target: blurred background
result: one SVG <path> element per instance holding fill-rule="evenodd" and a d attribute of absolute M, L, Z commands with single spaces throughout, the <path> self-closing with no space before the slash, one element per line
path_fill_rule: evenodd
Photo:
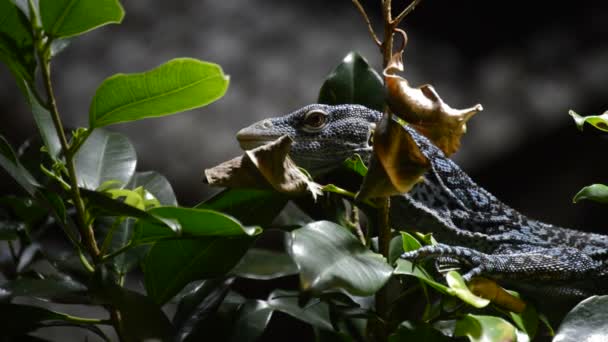
<path fill-rule="evenodd" d="M 486 109 L 471 120 L 461 150 L 454 158 L 477 181 L 504 201 L 527 215 L 560 225 L 608 233 L 601 219 L 606 209 L 595 203 L 571 204 L 571 198 L 583 186 L 598 182 L 608 182 L 608 161 L 605 151 L 608 139 L 590 128 L 580 133 L 567 113 L 571 108 L 583 115 L 600 114 L 607 109 L 608 59 L 608 1 L 588 1 L 585 6 L 563 5 L 553 1 L 535 1 L 535 9 L 520 1 L 447 1 L 425 0 L 403 24 L 410 38 L 405 54 L 406 70 L 404 76 L 414 85 L 431 83 L 447 103 L 459 109 L 480 102 Z M 177 1 L 122 1 L 127 14 L 122 25 L 108 26 L 73 40 L 68 48 L 54 60 L 54 78 L 59 108 L 69 127 L 86 126 L 89 102 L 99 84 L 111 74 L 139 72 L 150 69 L 174 57 L 187 56 L 219 63 L 232 78 L 226 97 L 207 107 L 174 116 L 112 126 L 108 129 L 124 133 L 133 141 L 139 156 L 138 170 L 156 170 L 166 175 L 173 185 L 181 205 L 193 205 L 216 191 L 202 184 L 202 170 L 241 153 L 233 134 L 240 128 L 265 117 L 284 114 L 314 101 L 324 78 L 350 50 L 358 51 L 380 71 L 380 56 L 360 15 L 349 0 L 331 1 L 230 0 L 216 1 L 185 0 Z M 0 65 L 0 132 L 15 146 L 36 133 L 33 120 L 7 68 Z M 379 5 L 374 1 L 363 1 L 379 29 Z M 16 192 L 16 186 L 5 176 L 0 179 L 0 194 Z"/>

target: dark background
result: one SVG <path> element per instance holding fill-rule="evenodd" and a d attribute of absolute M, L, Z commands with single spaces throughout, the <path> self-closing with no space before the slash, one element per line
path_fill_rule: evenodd
<path fill-rule="evenodd" d="M 602 219 L 603 207 L 593 203 L 571 204 L 571 197 L 583 186 L 598 182 L 608 182 L 608 162 L 605 151 L 607 138 L 589 128 L 583 133 L 577 131 L 566 111 L 571 108 L 584 115 L 599 114 L 608 108 L 605 93 L 608 80 L 608 4 L 604 1 L 587 1 L 584 6 L 548 1 L 534 1 L 534 7 L 523 1 L 451 1 L 425 0 L 403 25 L 411 37 L 406 52 L 406 77 L 414 85 L 431 83 L 450 106 L 463 108 L 481 102 L 486 110 L 472 119 L 461 150 L 454 157 L 473 178 L 504 201 L 528 215 L 561 225 L 606 232 Z M 54 78 L 60 109 L 69 127 L 86 126 L 89 102 L 101 81 L 114 73 L 144 71 L 175 57 L 188 56 L 216 62 L 231 76 L 231 85 L 225 97 L 210 106 L 175 116 L 118 125 L 108 128 L 127 134 L 136 146 L 139 158 L 138 170 L 154 169 L 166 175 L 174 186 L 181 204 L 191 205 L 207 197 L 213 190 L 201 183 L 202 170 L 240 153 L 233 133 L 257 119 L 282 114 L 314 101 L 323 79 L 350 49 L 358 51 L 379 69 L 380 55 L 370 39 L 363 21 L 349 1 L 286 1 L 272 0 L 238 1 L 150 1 L 122 1 L 127 13 L 122 25 L 108 26 L 73 40 L 71 46 L 55 59 Z M 7 69 L 0 66 L 0 131 L 14 146 L 35 133 L 31 116 Z M 379 5 L 374 1 L 364 1 L 370 9 L 372 19 L 379 25 Z M 14 185 L 5 175 L 0 182 L 0 194 L 15 191 Z"/>

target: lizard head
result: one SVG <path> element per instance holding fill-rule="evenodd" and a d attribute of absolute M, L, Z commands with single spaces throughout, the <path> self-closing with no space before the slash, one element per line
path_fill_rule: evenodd
<path fill-rule="evenodd" d="M 262 120 L 240 130 L 236 136 L 242 149 L 251 149 L 272 141 L 284 135 L 289 136 L 293 141 L 289 155 L 295 161 L 297 165 L 304 168 L 313 175 L 317 175 L 325 173 L 340 166 L 348 158 L 358 152 L 365 161 L 372 152 L 371 137 L 376 122 L 380 120 L 382 114 L 366 107 L 357 105 L 335 105 L 311 104 L 286 115 Z"/>

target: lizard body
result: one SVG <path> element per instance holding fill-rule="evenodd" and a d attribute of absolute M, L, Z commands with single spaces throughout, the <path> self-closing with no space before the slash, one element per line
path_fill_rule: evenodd
<path fill-rule="evenodd" d="M 441 243 L 403 254 L 404 259 L 434 258 L 440 262 L 452 263 L 465 270 L 465 280 L 482 275 L 516 287 L 554 296 L 581 297 L 608 292 L 608 236 L 583 232 L 556 226 L 529 218 L 506 205 L 477 184 L 439 149 L 410 126 L 403 127 L 411 135 L 422 153 L 430 162 L 431 167 L 424 177 L 409 193 L 391 197 L 390 218 L 392 227 L 399 230 L 412 229 L 423 232 L 432 232 Z M 359 105 L 341 105 L 335 106 L 312 104 L 281 117 L 265 119 L 239 131 L 237 138 L 244 149 L 255 147 L 287 134 L 294 140 L 290 155 L 296 163 L 315 175 L 340 167 L 345 159 L 358 152 L 365 161 L 370 158 L 372 151 L 370 135 L 383 114 Z"/>

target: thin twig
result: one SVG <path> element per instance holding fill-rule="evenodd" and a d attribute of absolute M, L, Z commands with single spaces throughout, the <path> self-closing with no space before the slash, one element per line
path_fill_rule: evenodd
<path fill-rule="evenodd" d="M 370 34 L 375 43 L 378 47 L 382 47 L 382 43 L 379 39 L 376 34 L 369 18 L 365 10 L 361 4 L 358 0 L 352 0 L 353 3 L 361 14 L 367 25 Z"/>
<path fill-rule="evenodd" d="M 394 20 L 392 20 L 391 24 L 395 27 L 397 27 L 404 18 L 415 9 L 415 7 L 423 0 L 414 0 L 397 16 L 396 16 Z"/>

